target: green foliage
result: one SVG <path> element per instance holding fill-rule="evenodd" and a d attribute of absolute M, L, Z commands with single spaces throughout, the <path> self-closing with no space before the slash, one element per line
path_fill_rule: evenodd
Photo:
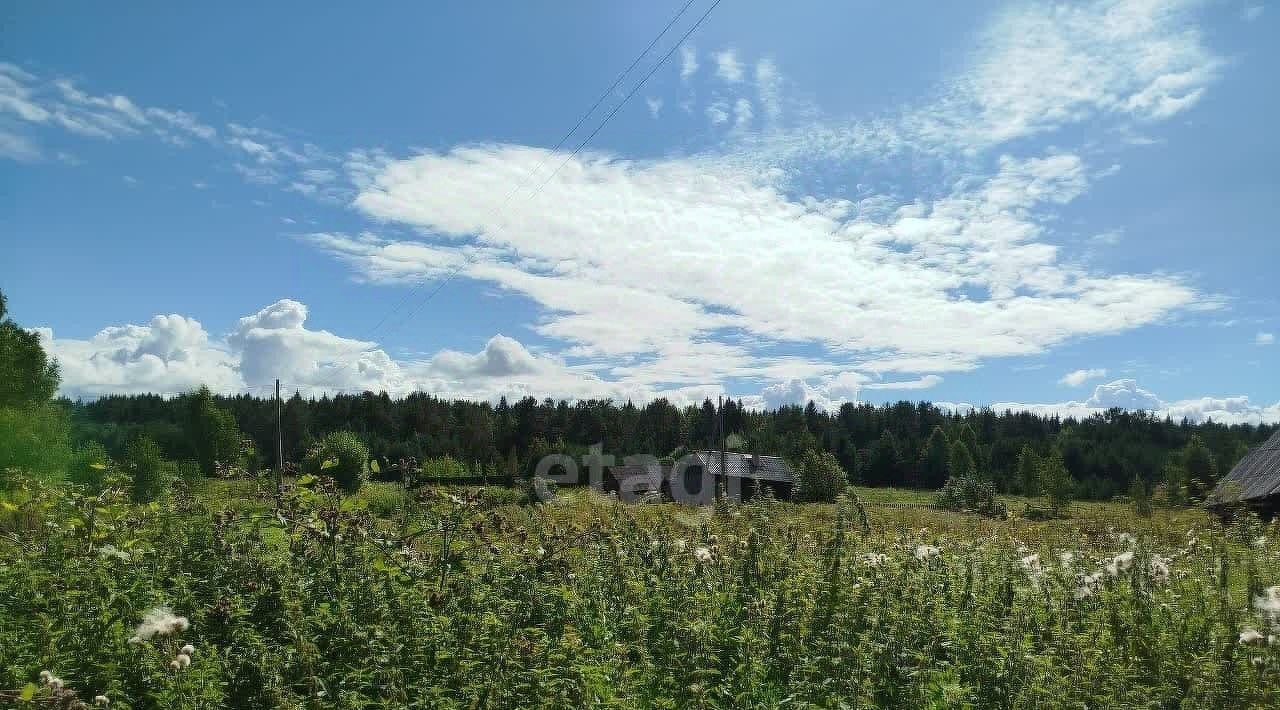
<path fill-rule="evenodd" d="M 811 450 L 801 460 L 797 468 L 797 486 L 796 495 L 799 500 L 806 501 L 832 502 L 849 486 L 846 474 L 839 462 L 830 452 Z"/>
<path fill-rule="evenodd" d="M 971 511 L 988 517 L 1003 518 L 1007 516 L 1007 507 L 997 499 L 994 485 L 988 481 L 980 479 L 974 474 L 949 478 L 938 494 L 933 505 L 946 510 Z"/>
<path fill-rule="evenodd" d="M 98 492 L 102 490 L 114 466 L 103 445 L 95 441 L 90 441 L 76 449 L 67 470 L 67 481 L 81 486 L 90 492 Z"/>
<path fill-rule="evenodd" d="M 168 491 L 177 473 L 176 466 L 170 461 L 164 460 L 162 451 L 154 441 L 145 435 L 140 435 L 129 444 L 124 462 L 124 469 L 130 480 L 130 489 L 129 494 L 132 501 L 139 503 L 145 503 L 158 500 Z"/>
<path fill-rule="evenodd" d="M 1028 445 L 1024 445 L 1019 454 L 1017 465 L 1017 476 L 1020 493 L 1031 498 L 1039 495 L 1039 462 L 1035 451 Z"/>
<path fill-rule="evenodd" d="M 921 485 L 928 488 L 937 488 L 943 485 L 947 479 L 949 451 L 950 445 L 943 429 L 940 425 L 934 427 L 920 455 L 919 468 L 921 479 Z"/>
<path fill-rule="evenodd" d="M 863 478 L 864 482 L 870 485 L 888 485 L 895 481 L 900 480 L 902 461 L 896 436 L 888 428 L 881 432 L 879 439 L 872 448 Z"/>
<path fill-rule="evenodd" d="M 72 457 L 69 435 L 70 424 L 65 411 L 58 403 L 49 401 L 27 409 L 0 406 L 0 483 L 5 478 L 7 470 L 12 469 L 28 471 L 50 479 L 62 478 Z"/>
<path fill-rule="evenodd" d="M 7 299 L 0 291 L 0 409 L 30 410 L 40 407 L 52 398 L 59 384 L 59 370 L 56 361 L 52 361 L 46 356 L 37 332 L 23 329 L 7 317 Z"/>
<path fill-rule="evenodd" d="M 197 391 L 187 396 L 185 427 L 191 452 L 205 475 L 214 475 L 219 464 L 226 466 L 239 466 L 242 462 L 241 435 L 233 415 L 218 405 L 207 386 L 201 386 Z"/>
<path fill-rule="evenodd" d="M 1075 485 L 1064 463 L 1063 457 L 1056 451 L 1040 460 L 1039 479 L 1039 489 L 1042 495 L 1047 499 L 1050 510 L 1056 516 L 1073 501 L 1074 489 Z"/>
<path fill-rule="evenodd" d="M 1131 485 L 1129 495 L 1130 499 L 1133 504 L 1136 514 L 1144 518 L 1150 518 L 1154 513 L 1151 493 L 1146 483 L 1140 477 L 1135 477 Z"/>
<path fill-rule="evenodd" d="M 323 475 L 333 478 L 342 489 L 348 492 L 357 491 L 368 478 L 368 468 L 369 452 L 367 447 L 359 437 L 352 432 L 338 431 L 330 434 L 321 439 L 309 453 L 304 461 L 304 471 L 314 475 Z"/>
<path fill-rule="evenodd" d="M 1187 474 L 1181 463 L 1175 460 L 1170 460 L 1165 465 L 1163 471 L 1164 487 L 1167 504 L 1174 506 L 1184 505 L 1188 502 L 1187 479 Z"/>
<path fill-rule="evenodd" d="M 0 706 L 61 707 L 38 674 L 47 668 L 83 701 L 106 694 L 112 708 L 602 708 L 951 707 L 1260 708 L 1280 705 L 1280 646 L 1239 641 L 1247 627 L 1270 633 L 1268 615 L 1249 604 L 1280 576 L 1280 559 L 1251 541 L 1265 531 L 1258 520 L 1239 520 L 1226 534 L 1199 511 L 1156 511 L 1152 520 L 1135 519 L 1119 504 L 1084 505 L 1076 519 L 1037 522 L 973 519 L 938 510 L 862 506 L 852 495 L 835 505 L 747 504 L 688 523 L 673 505 L 629 506 L 581 491 L 564 492 L 557 505 L 495 505 L 488 490 L 428 486 L 416 498 L 408 520 L 380 518 L 373 500 L 394 487 L 375 486 L 349 497 L 319 478 L 288 493 L 279 508 L 260 515 L 244 482 L 202 481 L 201 495 L 162 506 L 129 505 L 107 491 L 97 497 L 30 482 L 1 509 L 28 526 L 22 535 L 0 535 Z M 160 606 L 186 620 L 174 629 L 129 643 L 140 622 Z M 1138 538 L 1133 548 L 1100 531 L 1119 521 Z M 188 642 L 194 648 L 186 667 L 167 666 Z M 881 488 L 874 493 L 914 500 L 922 494 Z"/>
<path fill-rule="evenodd" d="M 951 478 L 958 479 L 972 478 L 976 475 L 974 459 L 969 448 L 960 438 L 951 444 L 948 459 L 948 473 Z"/>
<path fill-rule="evenodd" d="M 1208 449 L 1198 435 L 1193 435 L 1182 453 L 1182 466 L 1186 473 L 1186 484 L 1189 496 L 1198 501 L 1203 499 L 1212 489 L 1218 478 L 1218 471 L 1214 455 Z"/>

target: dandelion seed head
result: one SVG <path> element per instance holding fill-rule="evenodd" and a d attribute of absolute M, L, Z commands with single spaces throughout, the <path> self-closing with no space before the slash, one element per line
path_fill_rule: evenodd
<path fill-rule="evenodd" d="M 176 659 L 169 662 L 168 666 L 171 670 L 176 671 L 181 670 L 181 665 Z"/>
<path fill-rule="evenodd" d="M 697 561 L 704 564 L 712 562 L 713 556 L 711 550 L 705 546 L 699 546 L 694 551 L 694 556 Z"/>
<path fill-rule="evenodd" d="M 178 662 L 180 668 L 186 668 L 190 666 L 191 662 L 190 656 L 184 653 L 179 653 L 174 660 Z"/>
<path fill-rule="evenodd" d="M 1134 553 L 1131 551 L 1127 551 L 1115 556 L 1108 564 L 1106 568 L 1107 573 L 1112 577 L 1116 577 L 1130 569 L 1133 563 Z"/>
<path fill-rule="evenodd" d="M 194 655 L 195 651 L 194 646 L 190 644 L 185 644 L 180 650 L 180 652 L 189 656 Z"/>
<path fill-rule="evenodd" d="M 861 556 L 862 563 L 870 567 L 879 567 L 888 561 L 888 556 L 881 553 L 866 553 Z"/>

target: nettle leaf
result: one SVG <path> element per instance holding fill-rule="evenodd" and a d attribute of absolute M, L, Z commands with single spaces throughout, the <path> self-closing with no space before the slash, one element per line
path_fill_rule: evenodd
<path fill-rule="evenodd" d="M 371 459 L 369 463 L 370 470 L 374 473 L 380 473 L 380 467 L 378 461 L 375 459 Z"/>
<path fill-rule="evenodd" d="M 108 467 L 102 463 L 91 463 L 89 467 L 98 470 L 104 470 Z"/>
<path fill-rule="evenodd" d="M 336 467 L 340 464 L 337 459 L 328 459 L 323 461 L 320 467 L 321 470 L 325 470 Z"/>
<path fill-rule="evenodd" d="M 317 480 L 315 476 L 310 474 L 306 474 L 297 479 L 296 483 L 300 486 L 307 486 L 313 484 Z"/>
<path fill-rule="evenodd" d="M 37 689 L 36 683 L 29 682 L 24 686 L 19 695 L 19 699 L 25 701 L 29 701 L 33 699 Z"/>

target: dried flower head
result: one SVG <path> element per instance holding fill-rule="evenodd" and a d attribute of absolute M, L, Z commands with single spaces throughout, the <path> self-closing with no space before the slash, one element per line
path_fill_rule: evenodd
<path fill-rule="evenodd" d="M 1239 633 L 1239 643 L 1243 645 L 1254 645 L 1259 644 L 1266 638 L 1263 634 L 1252 628 L 1247 628 Z"/>
<path fill-rule="evenodd" d="M 190 656 L 185 653 L 179 653 L 174 660 L 178 663 L 180 668 L 186 668 L 190 666 L 191 662 Z"/>
<path fill-rule="evenodd" d="M 714 559 L 711 550 L 705 546 L 699 546 L 694 551 L 694 556 L 697 561 L 704 564 L 709 563 Z"/>
<path fill-rule="evenodd" d="M 168 607 L 162 606 L 148 611 L 128 642 L 134 645 L 157 636 L 165 636 L 184 631 L 190 627 L 187 617 L 174 615 Z"/>
<path fill-rule="evenodd" d="M 1111 577 L 1116 577 L 1129 570 L 1132 566 L 1134 555 L 1133 551 L 1126 551 L 1114 557 L 1106 567 L 1107 572 Z"/>
<path fill-rule="evenodd" d="M 927 561 L 940 556 L 940 550 L 937 546 L 921 544 L 916 547 L 914 553 L 915 558 L 919 561 Z"/>
<path fill-rule="evenodd" d="M 93 700 L 94 704 L 100 706 L 105 707 L 110 705 L 110 699 L 105 695 L 96 695 Z"/>
<path fill-rule="evenodd" d="M 185 644 L 180 650 L 180 652 L 189 656 L 194 655 L 195 651 L 194 646 L 190 644 Z"/>

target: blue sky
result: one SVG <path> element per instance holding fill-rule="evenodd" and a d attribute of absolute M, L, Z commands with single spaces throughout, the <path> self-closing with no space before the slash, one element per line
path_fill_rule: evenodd
<path fill-rule="evenodd" d="M 1280 421 L 1277 162 L 1276 10 L 1259 3 L 1125 0 L 1057 6 L 1039 3 L 776 3 L 724 0 L 680 47 L 675 45 L 712 3 L 695 0 L 559 151 L 560 138 L 683 7 L 676 2 L 331 6 L 20 5 L 5 10 L 0 76 L 0 281 L 16 318 L 42 331 L 64 367 L 64 394 L 184 390 L 204 381 L 220 391 L 260 390 L 276 376 L 305 393 L 372 388 L 493 399 L 499 395 L 694 400 L 724 392 L 764 407 L 786 402 L 915 399 L 1082 414 L 1111 405 L 1228 421 Z M 572 152 L 669 51 L 671 55 L 576 156 Z"/>

